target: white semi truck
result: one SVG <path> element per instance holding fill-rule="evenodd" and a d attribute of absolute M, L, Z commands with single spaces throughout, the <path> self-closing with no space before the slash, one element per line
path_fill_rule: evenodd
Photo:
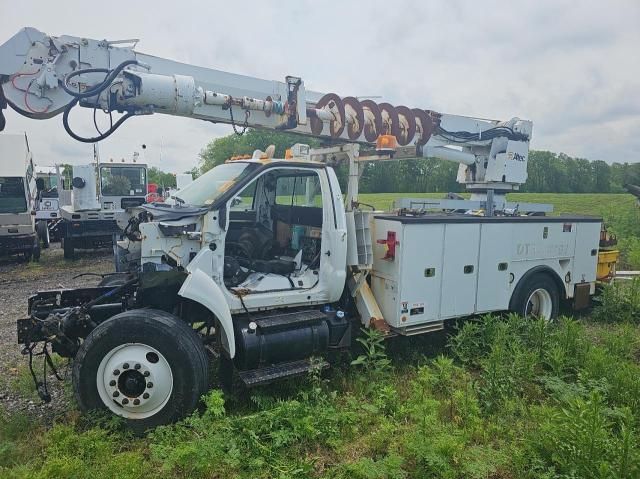
<path fill-rule="evenodd" d="M 37 194 L 36 189 L 36 181 L 32 155 L 25 134 L 0 134 L 0 256 L 21 255 L 28 261 L 32 259 L 38 261 L 41 253 L 39 239 L 36 229 L 34 212 Z"/>
<path fill-rule="evenodd" d="M 18 321 L 18 337 L 29 354 L 39 342 L 74 361 L 73 382 L 81 409 L 105 409 L 123 417 L 138 430 L 175 420 L 195 408 L 209 381 L 209 351 L 220 357 L 220 372 L 227 379 L 235 373 L 248 387 L 306 372 L 334 349 L 348 349 L 361 327 L 378 329 L 387 336 L 420 334 L 441 329 L 448 319 L 479 313 L 509 311 L 553 320 L 562 301 L 584 308 L 594 292 L 601 219 L 575 216 L 550 217 L 548 205 L 509 204 L 505 196 L 526 181 L 531 122 L 523 120 L 492 121 L 307 91 L 301 78 L 287 76 L 285 82 L 274 82 L 184 64 L 139 53 L 122 43 L 66 36 L 52 37 L 33 29 L 23 29 L 0 48 L 0 79 L 5 100 L 16 111 L 37 119 L 63 113 L 64 128 L 79 141 L 97 141 L 111 134 L 131 116 L 162 113 L 230 124 L 237 130 L 248 127 L 282 129 L 333 142 L 332 146 L 315 150 L 298 143 L 282 159 L 273 158 L 273 148 L 254 152 L 251 158 L 234 158 L 199 177 L 176 195 L 174 205 L 150 204 L 129 220 L 116 260 L 124 256 L 133 271 L 107 276 L 100 286 L 39 292 L 29 299 L 28 317 Z M 460 162 L 458 178 L 472 194 L 470 200 L 403 200 L 392 213 L 375 212 L 358 202 L 358 182 L 366 163 L 428 157 Z M 110 129 L 91 138 L 79 136 L 69 125 L 68 114 L 77 105 L 125 113 Z M 333 167 L 341 163 L 348 165 L 350 175 L 344 196 Z"/>

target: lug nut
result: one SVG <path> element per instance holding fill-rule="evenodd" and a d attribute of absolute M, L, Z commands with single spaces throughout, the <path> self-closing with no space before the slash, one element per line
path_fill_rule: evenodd
<path fill-rule="evenodd" d="M 149 397 L 149 393 L 147 393 L 145 392 L 142 397 L 144 398 L 142 399 L 148 399 Z"/>
<path fill-rule="evenodd" d="M 136 398 L 137 399 L 134 399 L 133 403 L 134 405 L 138 405 L 140 404 L 140 400 Z"/>
<path fill-rule="evenodd" d="M 146 371 L 142 374 L 146 377 L 150 376 L 150 372 L 148 371 Z"/>
<path fill-rule="evenodd" d="M 115 369 L 113 372 L 114 375 L 117 376 L 120 374 L 120 370 L 119 369 Z"/>
<path fill-rule="evenodd" d="M 124 405 L 128 404 L 129 400 L 127 398 L 123 398 L 122 403 Z"/>
<path fill-rule="evenodd" d="M 110 387 L 111 385 L 112 387 L 116 385 L 116 381 L 115 380 L 111 380 L 109 383 Z"/>
<path fill-rule="evenodd" d="M 153 384 L 152 382 L 148 382 L 146 385 L 147 388 L 153 388 Z"/>
<path fill-rule="evenodd" d="M 114 391 L 112 395 L 113 397 L 117 397 L 119 396 L 119 392 L 118 391 Z"/>
<path fill-rule="evenodd" d="M 137 371 L 138 370 L 141 368 L 141 365 L 138 363 L 136 363 L 134 367 Z"/>
<path fill-rule="evenodd" d="M 124 368 L 122 369 L 129 369 L 129 365 L 128 363 L 124 363 L 122 367 Z"/>

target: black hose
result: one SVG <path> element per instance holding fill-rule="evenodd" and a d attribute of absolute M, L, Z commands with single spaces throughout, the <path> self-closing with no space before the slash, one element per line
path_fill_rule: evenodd
<path fill-rule="evenodd" d="M 113 69 L 101 68 L 93 68 L 76 70 L 66 75 L 64 79 L 59 82 L 64 91 L 74 98 L 65 108 L 63 115 L 63 125 L 65 130 L 71 137 L 80 142 L 87 143 L 94 143 L 105 139 L 113 133 L 128 119 L 136 113 L 128 112 L 111 125 L 109 129 L 103 133 L 98 130 L 95 121 L 95 108 L 94 111 L 94 123 L 99 135 L 94 137 L 81 137 L 72 130 L 69 124 L 69 115 L 71 111 L 78 103 L 82 99 L 99 95 L 101 92 L 110 87 L 113 81 L 120 73 L 124 68 L 130 65 L 139 65 L 138 60 L 126 60 Z M 74 91 L 68 87 L 69 80 L 74 77 L 85 73 L 106 73 L 105 78 L 98 84 L 93 86 L 84 92 Z"/>
<path fill-rule="evenodd" d="M 80 69 L 72 72 L 66 75 L 63 81 L 60 82 L 62 87 L 66 93 L 78 99 L 86 98 L 97 95 L 110 86 L 113 81 L 122 70 L 127 66 L 134 64 L 139 65 L 138 60 L 126 60 L 113 69 L 99 68 Z M 72 77 L 87 73 L 105 73 L 107 74 L 102 82 L 94 86 L 83 92 L 75 91 L 68 88 L 68 82 Z"/>
<path fill-rule="evenodd" d="M 103 140 L 108 137 L 118 129 L 126 120 L 135 115 L 135 112 L 128 112 L 116 121 L 111 128 L 105 132 L 95 137 L 81 137 L 74 132 L 69 125 L 68 117 L 71 111 L 77 104 L 79 100 L 76 98 L 66 106 L 63 115 L 63 125 L 66 132 L 73 138 L 78 141 L 85 143 L 94 143 Z"/>

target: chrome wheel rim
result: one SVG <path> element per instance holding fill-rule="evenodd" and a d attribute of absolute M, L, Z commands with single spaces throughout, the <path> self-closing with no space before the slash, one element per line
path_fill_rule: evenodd
<path fill-rule="evenodd" d="M 165 357 L 153 347 L 139 343 L 129 343 L 118 346 L 107 353 L 100 363 L 97 373 L 97 386 L 100 398 L 108 409 L 114 413 L 128 419 L 143 419 L 157 414 L 167 404 L 173 389 L 173 376 L 171 368 Z"/>
<path fill-rule="evenodd" d="M 532 292 L 527 301 L 525 311 L 525 316 L 532 316 L 544 319 L 544 320 L 548 321 L 552 318 L 553 302 L 550 294 L 546 289 L 538 288 Z"/>

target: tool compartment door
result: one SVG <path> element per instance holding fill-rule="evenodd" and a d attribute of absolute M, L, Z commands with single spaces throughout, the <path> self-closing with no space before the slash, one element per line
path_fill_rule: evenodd
<path fill-rule="evenodd" d="M 440 305 L 440 318 L 447 318 L 472 314 L 475 310 L 477 281 L 478 275 L 478 260 L 480 236 L 480 223 L 464 224 L 450 223 L 445 225 L 443 265 L 443 274 Z"/>
<path fill-rule="evenodd" d="M 398 315 L 400 319 L 398 326 L 402 327 L 440 319 L 440 296 L 443 273 L 442 261 L 443 257 L 443 244 L 445 224 L 412 224 L 404 226 L 404 231 L 399 245 L 401 257 Z"/>
<path fill-rule="evenodd" d="M 601 223 L 597 222 L 580 222 L 576 224 L 576 232 L 572 283 L 591 282 L 595 281 L 598 257 L 599 242 Z"/>
<path fill-rule="evenodd" d="M 510 223 L 483 223 L 481 227 L 478 272 L 478 281 L 476 301 L 476 312 L 485 312 L 507 310 L 509 304 L 512 286 L 509 280 L 512 266 L 510 261 L 511 257 L 512 232 L 514 225 Z"/>

